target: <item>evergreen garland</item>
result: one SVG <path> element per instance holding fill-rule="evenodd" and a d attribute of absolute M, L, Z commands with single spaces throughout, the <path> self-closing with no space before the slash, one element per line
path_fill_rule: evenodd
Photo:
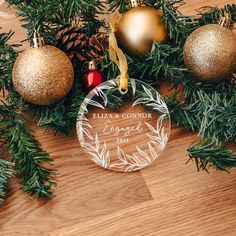
<path fill-rule="evenodd" d="M 14 176 L 13 163 L 2 159 L 0 159 L 0 204 L 2 203 L 6 194 L 6 192 L 8 180 Z"/>
<path fill-rule="evenodd" d="M 22 190 L 26 193 L 36 197 L 50 197 L 52 194 L 51 187 L 55 186 L 54 175 L 55 171 L 44 166 L 45 163 L 50 164 L 52 161 L 51 157 L 44 151 L 41 148 L 39 144 L 32 135 L 29 129 L 29 125 L 22 115 L 17 112 L 9 105 L 3 105 L 0 109 L 0 117 L 1 115 L 0 128 L 1 126 L 0 135 L 1 139 L 5 142 L 11 156 L 11 161 L 13 162 L 22 186 Z"/>
<path fill-rule="evenodd" d="M 11 76 L 14 62 L 17 56 L 13 46 L 18 46 L 16 45 L 8 45 L 7 42 L 9 40 L 13 33 L 0 33 L 0 89 L 5 99 L 8 100 L 9 105 L 7 105 L 2 101 L 0 108 L 0 140 L 3 147 L 8 149 L 11 157 L 10 162 L 0 158 L 0 202 L 6 194 L 6 190 L 8 179 L 16 175 L 19 177 L 22 188 L 23 191 L 33 196 L 40 197 L 50 197 L 52 194 L 51 188 L 56 184 L 54 178 L 55 171 L 44 167 L 45 163 L 49 164 L 53 161 L 48 154 L 42 150 L 39 144 L 32 135 L 27 122 L 20 111 L 22 104 L 19 96 L 14 89 Z M 8 94 L 4 94 L 7 89 Z"/>
<path fill-rule="evenodd" d="M 227 171 L 231 168 L 236 166 L 236 156 L 235 152 L 227 148 L 227 143 L 235 143 L 236 129 L 235 121 L 236 115 L 236 89 L 233 82 L 222 82 L 218 84 L 205 83 L 195 79 L 192 73 L 185 66 L 183 60 L 183 46 L 187 38 L 195 29 L 207 24 L 217 23 L 224 11 L 230 13 L 234 21 L 236 21 L 236 4 L 227 5 L 222 9 L 215 7 L 204 7 L 198 11 L 198 17 L 184 16 L 179 11 L 179 7 L 184 4 L 184 0 L 145 0 L 145 4 L 160 9 L 163 13 L 163 20 L 168 31 L 169 39 L 168 44 L 160 44 L 154 43 L 151 53 L 145 57 L 128 57 L 130 77 L 141 79 L 157 87 L 163 79 L 171 81 L 174 85 L 173 94 L 166 99 L 173 120 L 180 126 L 190 131 L 199 132 L 202 138 L 201 142 L 191 145 L 188 150 L 190 159 L 196 162 L 197 168 L 208 171 L 211 166 L 219 170 Z M 55 183 L 53 177 L 54 172 L 41 166 L 43 162 L 51 162 L 51 158 L 40 147 L 38 143 L 30 133 L 27 122 L 16 108 L 22 105 L 22 100 L 12 86 L 11 70 L 17 54 L 13 48 L 5 43 L 13 33 L 0 34 L 1 59 L 0 64 L 0 88 L 9 90 L 8 100 L 10 104 L 0 106 L 1 122 L 1 136 L 6 142 L 22 184 L 23 190 L 36 196 L 46 197 L 51 195 L 51 188 Z M 80 25 L 86 34 L 91 35 L 98 31 L 101 27 L 108 28 L 101 19 L 106 9 L 103 1 L 89 0 L 82 1 L 78 0 L 54 0 L 50 1 L 42 0 L 29 1 L 7 0 L 10 4 L 16 7 L 23 23 L 23 27 L 27 29 L 29 39 L 36 28 L 46 39 L 47 44 L 54 44 L 56 34 L 61 28 L 73 25 Z M 52 128 L 57 132 L 69 134 L 75 123 L 80 105 L 86 94 L 81 88 L 81 76 L 84 72 L 82 68 L 75 68 L 75 82 L 69 95 L 54 105 L 42 107 L 24 103 L 22 108 L 33 114 L 38 125 L 47 128 Z M 107 79 L 114 79 L 119 73 L 118 68 L 109 60 L 109 56 L 107 52 L 99 67 Z M 0 170 L 2 169 L 3 176 L 0 175 L 0 197 L 3 197 L 7 181 L 13 174 L 11 164 L 0 159 Z M 105 0 L 109 7 L 106 13 L 110 14 L 116 10 L 123 14 L 129 7 L 129 0 Z M 110 105 L 111 109 L 115 109 L 123 103 L 119 97 L 114 97 L 114 103 Z M 181 92 L 184 98 L 181 102 L 177 97 Z M 5 132 L 3 127 L 8 127 L 10 132 Z M 180 93 L 179 86 L 183 88 Z M 2 52 L 8 55 L 3 56 Z"/>

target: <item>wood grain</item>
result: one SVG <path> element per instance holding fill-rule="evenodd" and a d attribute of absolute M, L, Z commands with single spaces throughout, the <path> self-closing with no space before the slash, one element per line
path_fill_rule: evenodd
<path fill-rule="evenodd" d="M 70 137 L 48 135 L 42 130 L 32 125 L 33 130 L 45 149 L 55 158 L 55 167 L 58 171 L 58 185 L 55 191 L 55 197 L 48 201 L 42 201 L 31 199 L 22 193 L 15 179 L 10 182 L 8 195 L 4 204 L 0 210 L 0 236 L 7 236 L 82 236 L 86 235 L 93 236 L 111 236 L 115 235 L 136 236 L 163 236 L 171 234 L 175 236 L 193 236 L 197 235 L 204 236 L 219 236 L 223 235 L 230 236 L 236 235 L 236 218 L 235 214 L 236 208 L 236 173 L 234 169 L 230 174 L 213 171 L 209 174 L 202 172 L 198 173 L 193 163 L 185 164 L 188 159 L 186 149 L 198 137 L 194 134 L 188 133 L 176 127 L 172 127 L 171 139 L 167 148 L 153 165 L 139 172 L 128 174 L 115 173 L 98 168 L 93 163 L 81 149 L 79 145 L 75 134 Z M 26 31 L 20 27 L 20 21 L 14 16 L 15 12 L 13 8 L 7 8 L 7 4 L 0 0 L 0 26 L 5 31 L 12 29 L 16 32 L 11 42 L 16 43 L 26 38 Z M 195 14 L 193 9 L 206 5 L 223 5 L 227 3 L 235 3 L 235 1 L 219 0 L 188 0 L 186 6 L 182 7 L 183 13 Z"/>

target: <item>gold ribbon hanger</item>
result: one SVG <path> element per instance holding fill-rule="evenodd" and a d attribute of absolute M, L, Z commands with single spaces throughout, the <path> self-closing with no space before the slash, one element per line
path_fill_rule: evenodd
<path fill-rule="evenodd" d="M 110 58 L 118 67 L 120 71 L 120 75 L 116 77 L 118 78 L 117 79 L 119 87 L 119 91 L 123 94 L 127 93 L 128 89 L 128 81 L 129 77 L 128 72 L 128 65 L 126 57 L 122 50 L 119 48 L 115 34 L 117 29 L 117 25 L 119 18 L 117 14 L 112 18 L 112 19 L 110 23 L 110 29 L 111 31 L 109 37 L 109 50 Z"/>

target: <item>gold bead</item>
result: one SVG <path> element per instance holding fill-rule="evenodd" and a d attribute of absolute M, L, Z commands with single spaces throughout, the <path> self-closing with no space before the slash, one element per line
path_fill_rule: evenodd
<path fill-rule="evenodd" d="M 188 38 L 184 46 L 184 61 L 187 67 L 192 70 L 196 77 L 201 80 L 215 82 L 223 80 L 231 76 L 236 69 L 236 36 L 232 31 L 228 29 L 215 24 L 211 24 L 199 28 L 192 33 Z"/>
<path fill-rule="evenodd" d="M 165 42 L 167 38 L 167 33 L 164 25 L 162 22 L 162 16 L 161 12 L 152 7 L 144 6 L 138 6 L 133 8 L 128 11 L 123 15 L 118 23 L 116 37 L 117 35 L 117 40 L 120 48 L 128 53 L 134 53 L 132 54 L 138 53 L 143 55 L 151 51 L 152 45 L 154 41 L 161 43 Z"/>
<path fill-rule="evenodd" d="M 47 105 L 52 104 L 58 101 L 68 94 L 73 84 L 74 78 L 74 74 L 73 67 L 69 59 L 65 53 L 55 47 L 51 46 L 43 46 L 37 48 L 33 47 L 28 49 L 21 54 L 17 59 L 14 65 L 13 70 L 13 82 L 16 89 L 23 98 L 27 101 L 34 104 L 41 105 Z"/>

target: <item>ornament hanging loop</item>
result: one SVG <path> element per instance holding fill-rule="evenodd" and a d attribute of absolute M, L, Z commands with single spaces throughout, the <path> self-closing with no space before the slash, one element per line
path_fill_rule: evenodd
<path fill-rule="evenodd" d="M 116 80 L 119 88 L 120 93 L 123 95 L 127 93 L 128 91 L 128 74 L 127 77 L 125 77 L 117 76 Z"/>
<path fill-rule="evenodd" d="M 109 38 L 109 50 L 110 58 L 118 67 L 120 71 L 120 75 L 117 78 L 117 83 L 121 94 L 124 94 L 128 92 L 128 82 L 129 78 L 128 71 L 128 65 L 126 57 L 122 50 L 119 47 L 117 43 L 115 32 L 117 27 L 118 17 L 119 16 L 115 15 L 112 20 L 110 24 L 110 30 L 111 30 Z"/>
<path fill-rule="evenodd" d="M 233 29 L 234 25 L 234 23 L 232 19 L 231 18 L 230 14 L 226 12 L 224 12 L 224 16 L 223 14 L 219 21 L 219 25 L 220 27 L 224 27 L 229 29 Z"/>

